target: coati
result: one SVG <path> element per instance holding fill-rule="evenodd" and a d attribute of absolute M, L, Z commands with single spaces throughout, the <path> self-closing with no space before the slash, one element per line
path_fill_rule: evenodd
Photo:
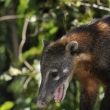
<path fill-rule="evenodd" d="M 108 17 L 98 19 L 94 19 L 87 24 L 79 27 L 71 31 L 65 35 L 60 39 L 57 41 L 50 43 L 44 40 L 43 39 L 44 47 L 41 59 L 41 71 L 42 79 L 38 96 L 37 103 L 37 107 L 40 108 L 45 108 L 52 98 L 54 98 L 56 102 L 59 102 L 63 100 L 66 94 L 66 93 L 69 83 L 74 76 L 75 74 L 79 81 L 81 86 L 80 95 L 80 110 L 93 110 L 96 99 L 97 98 L 99 85 L 102 84 L 104 85 L 106 89 L 105 91 L 105 95 L 102 101 L 101 100 L 100 110 L 110 110 L 110 16 L 106 16 Z"/>

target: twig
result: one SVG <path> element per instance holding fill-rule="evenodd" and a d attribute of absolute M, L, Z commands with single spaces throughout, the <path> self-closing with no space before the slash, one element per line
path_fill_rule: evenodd
<path fill-rule="evenodd" d="M 7 15 L 9 16 L 4 16 L 0 17 L 0 21 L 12 19 L 25 18 L 25 15 Z"/>
<path fill-rule="evenodd" d="M 24 89 L 26 89 L 28 84 L 32 78 L 33 77 L 28 77 L 25 82 L 23 86 Z"/>
<path fill-rule="evenodd" d="M 24 63 L 32 72 L 34 70 L 32 66 L 25 60 L 23 60 L 22 55 L 22 50 L 26 40 L 26 32 L 29 21 L 28 19 L 27 19 L 24 24 L 22 34 L 22 40 L 19 47 L 19 60 L 24 62 Z"/>
<path fill-rule="evenodd" d="M 29 37 L 33 37 L 37 35 L 38 33 L 38 27 L 36 26 L 34 33 L 30 34 L 28 34 Z"/>
<path fill-rule="evenodd" d="M 105 5 L 99 0 L 97 0 L 97 4 L 100 5 Z"/>

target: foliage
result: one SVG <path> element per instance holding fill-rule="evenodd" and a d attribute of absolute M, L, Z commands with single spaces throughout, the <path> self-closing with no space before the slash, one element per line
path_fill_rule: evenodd
<path fill-rule="evenodd" d="M 90 21 L 91 19 L 105 16 L 109 14 L 110 0 L 90 0 L 92 1 L 86 0 L 53 0 L 55 1 L 47 0 L 46 1 L 40 0 L 1 0 L 0 3 L 0 59 L 0 110 L 36 110 L 36 102 L 38 89 L 40 82 L 39 62 L 43 47 L 42 43 L 42 39 L 45 39 L 49 41 L 57 40 L 70 30 L 75 28 Z M 79 83 L 75 78 L 71 83 L 69 87 L 68 92 L 64 101 L 62 104 L 52 101 L 46 110 L 73 110 L 71 109 L 79 110 Z M 27 19 L 28 20 L 28 24 L 26 32 L 26 40 L 23 46 L 22 53 L 21 52 L 23 61 L 18 59 L 19 51 L 19 46 L 22 39 L 23 26 Z M 99 101 L 96 104 L 95 110 L 98 110 L 98 106 L 100 105 L 100 100 L 103 96 L 103 89 L 101 86 L 100 90 L 100 94 L 97 100 Z M 31 71 L 24 63 L 26 59 L 32 67 Z M 9 16 L 12 15 L 17 15 L 16 19 L 11 19 Z M 9 18 L 7 21 L 5 18 L 1 20 L 1 17 L 5 16 L 10 15 L 6 18 Z"/>

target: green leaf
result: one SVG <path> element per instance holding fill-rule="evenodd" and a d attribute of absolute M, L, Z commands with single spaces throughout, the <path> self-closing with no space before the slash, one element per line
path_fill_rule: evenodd
<path fill-rule="evenodd" d="M 78 7 L 81 5 L 80 1 L 77 1 L 76 4 L 77 8 Z"/>
<path fill-rule="evenodd" d="M 28 4 L 29 0 L 20 0 L 20 4 L 25 8 L 28 8 Z"/>
<path fill-rule="evenodd" d="M 19 93 L 23 87 L 23 85 L 26 79 L 26 76 L 21 76 L 23 77 L 20 77 L 13 81 L 8 88 L 8 90 L 14 92 L 15 93 Z"/>
<path fill-rule="evenodd" d="M 21 5 L 19 5 L 17 9 L 17 13 L 19 14 L 23 14 L 25 12 L 25 8 Z"/>
<path fill-rule="evenodd" d="M 11 1 L 12 0 L 5 0 L 5 2 L 4 6 L 7 7 Z"/>
<path fill-rule="evenodd" d="M 56 103 L 56 106 L 59 107 L 62 105 L 60 103 Z"/>
<path fill-rule="evenodd" d="M 23 54 L 23 58 L 26 59 L 31 56 L 40 54 L 40 50 L 39 50 L 35 47 L 30 48 L 29 50 L 24 52 Z"/>
<path fill-rule="evenodd" d="M 56 33 L 58 29 L 58 27 L 53 27 L 53 28 L 49 30 L 49 33 L 52 35 Z"/>
<path fill-rule="evenodd" d="M 54 27 L 54 25 L 53 21 L 48 21 L 50 22 L 44 22 L 42 23 L 42 27 L 46 29 L 50 29 L 50 28 Z"/>
<path fill-rule="evenodd" d="M 31 11 L 26 14 L 26 16 L 27 18 L 34 15 L 36 11 L 34 10 Z"/>
<path fill-rule="evenodd" d="M 7 101 L 1 106 L 0 110 L 9 110 L 14 107 L 14 103 L 11 101 Z"/>

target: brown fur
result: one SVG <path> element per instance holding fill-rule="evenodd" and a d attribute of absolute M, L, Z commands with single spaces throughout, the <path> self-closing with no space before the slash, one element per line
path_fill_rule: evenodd
<path fill-rule="evenodd" d="M 98 22 L 96 25 L 96 27 L 99 28 L 97 29 L 101 31 L 101 34 L 107 32 L 109 30 L 110 26 L 106 23 L 101 21 L 102 22 Z"/>
<path fill-rule="evenodd" d="M 94 75 L 94 74 L 90 72 L 91 68 L 91 62 L 89 61 L 79 61 L 76 67 L 75 72 L 78 79 L 83 87 L 85 88 L 89 95 L 93 95 L 97 93 L 96 92 L 98 91 L 98 83 L 99 83 L 97 79 Z"/>

